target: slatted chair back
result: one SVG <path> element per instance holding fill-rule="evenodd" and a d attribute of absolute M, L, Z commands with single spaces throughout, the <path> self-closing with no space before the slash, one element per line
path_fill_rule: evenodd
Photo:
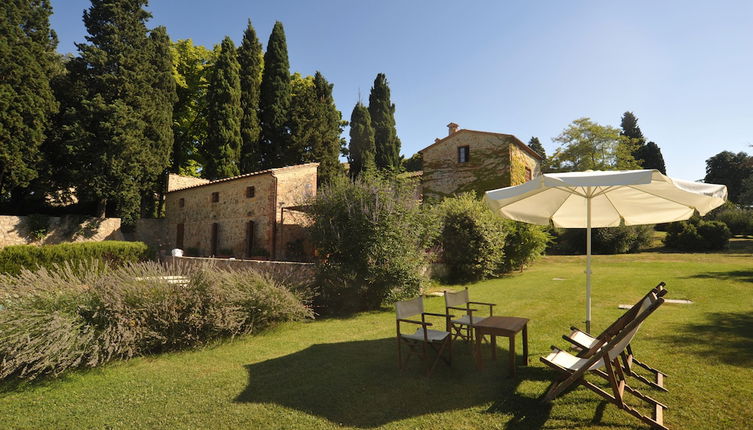
<path fill-rule="evenodd" d="M 451 292 L 445 291 L 445 301 L 446 307 L 459 307 L 464 306 L 470 301 L 468 289 L 467 288 L 460 291 L 455 292 Z"/>
<path fill-rule="evenodd" d="M 613 345 L 609 352 L 609 356 L 610 360 L 614 360 L 616 358 L 625 350 L 637 333 L 644 320 L 643 315 L 648 308 L 657 302 L 658 298 L 655 292 L 650 292 L 643 300 L 635 313 L 635 314 L 625 326 L 627 326 L 635 319 L 641 318 L 640 322 L 627 332 L 623 338 Z"/>
<path fill-rule="evenodd" d="M 410 300 L 402 301 L 397 301 L 396 306 L 397 319 L 409 319 L 411 316 L 423 314 L 424 310 L 423 300 L 422 296 L 418 296 L 415 298 Z"/>

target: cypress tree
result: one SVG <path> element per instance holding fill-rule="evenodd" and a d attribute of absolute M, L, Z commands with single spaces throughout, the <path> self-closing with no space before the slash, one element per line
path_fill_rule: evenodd
<path fill-rule="evenodd" d="M 320 117 L 318 132 L 313 147 L 314 159 L 319 162 L 318 173 L 319 181 L 323 183 L 330 182 L 333 178 L 342 174 L 343 170 L 339 158 L 345 143 L 341 137 L 343 121 L 341 112 L 336 107 L 332 93 L 333 87 L 318 70 L 313 79 L 315 93 L 320 109 Z"/>
<path fill-rule="evenodd" d="M 58 40 L 49 25 L 49 17 L 53 12 L 48 0 L 32 2 L 20 0 L 7 0 L 0 8 L 0 201 L 8 196 L 8 192 L 17 187 L 25 187 L 38 175 L 39 149 L 46 136 L 51 116 L 59 109 L 50 85 L 56 60 L 54 51 Z"/>
<path fill-rule="evenodd" d="M 666 174 L 666 166 L 660 148 L 652 140 L 635 151 L 634 156 L 641 164 L 644 169 L 654 169 L 659 170 L 662 174 Z"/>
<path fill-rule="evenodd" d="M 529 141 L 528 146 L 538 154 L 542 156 L 544 158 L 546 158 L 546 153 L 544 148 L 537 137 L 532 137 Z"/>
<path fill-rule="evenodd" d="M 351 115 L 349 136 L 350 135 L 349 152 L 350 174 L 354 179 L 364 173 L 376 170 L 375 157 L 376 152 L 374 135 L 375 135 L 368 109 L 359 101 L 354 107 Z"/>
<path fill-rule="evenodd" d="M 390 100 L 390 90 L 385 74 L 379 73 L 376 78 L 370 92 L 368 109 L 371 118 L 371 122 L 374 129 L 376 150 L 375 159 L 377 168 L 382 169 L 395 171 L 399 169 L 401 164 L 400 155 L 400 149 L 401 143 L 397 135 L 394 116 L 395 106 Z"/>
<path fill-rule="evenodd" d="M 240 65 L 241 105 L 243 113 L 241 124 L 241 132 L 242 142 L 240 160 L 240 173 L 248 173 L 261 169 L 261 153 L 259 145 L 261 130 L 259 112 L 260 90 L 263 60 L 262 46 L 249 19 L 248 24 L 244 34 L 242 42 L 238 50 L 238 61 Z"/>
<path fill-rule="evenodd" d="M 153 118 L 163 116 L 154 111 L 156 104 L 152 87 L 155 83 L 155 45 L 149 37 L 146 22 L 151 16 L 144 8 L 147 0 L 92 0 L 92 5 L 84 14 L 84 23 L 89 34 L 86 38 L 89 43 L 77 45 L 81 55 L 69 69 L 76 72 L 72 79 L 81 81 L 86 91 L 79 103 L 78 128 L 85 132 L 75 136 L 75 162 L 80 163 L 77 191 L 90 194 L 99 202 L 98 215 L 104 216 L 107 203 L 117 203 L 118 213 L 126 223 L 132 222 L 138 215 L 142 185 L 152 179 L 153 167 L 159 164 L 163 153 L 154 153 L 156 132 L 149 123 Z"/>
<path fill-rule="evenodd" d="M 262 74 L 260 100 L 259 106 L 262 137 L 261 141 L 262 163 L 264 168 L 279 167 L 285 165 L 290 157 L 288 153 L 289 136 L 288 131 L 288 123 L 291 98 L 289 65 L 286 40 L 282 23 L 277 21 L 274 26 L 269 39 L 264 57 L 264 66 Z"/>
<path fill-rule="evenodd" d="M 634 143 L 641 145 L 645 144 L 645 139 L 640 128 L 637 124 L 638 120 L 632 112 L 626 111 L 623 115 L 621 119 L 621 126 L 622 130 L 620 134 L 621 135 L 634 140 Z"/>
<path fill-rule="evenodd" d="M 239 168 L 241 141 L 241 122 L 243 114 L 241 105 L 239 65 L 234 44 L 230 38 L 226 36 L 221 44 L 216 62 L 212 68 L 207 98 L 207 120 L 208 126 L 205 153 L 206 162 L 203 176 L 209 179 L 218 179 L 239 175 Z"/>

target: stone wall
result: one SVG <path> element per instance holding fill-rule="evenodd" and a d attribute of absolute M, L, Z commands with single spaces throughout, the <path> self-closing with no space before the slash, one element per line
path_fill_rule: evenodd
<path fill-rule="evenodd" d="M 532 156 L 518 147 L 517 139 L 511 135 L 465 130 L 460 130 L 431 146 L 421 151 L 423 158 L 423 172 L 421 182 L 424 198 L 442 198 L 453 194 L 471 191 L 479 195 L 488 190 L 509 186 L 516 182 L 512 176 L 526 168 L 516 164 L 522 162 L 533 167 L 532 172 L 534 176 L 540 169 L 540 162 Z M 462 163 L 458 162 L 458 147 L 469 146 L 469 157 L 467 162 Z"/>
<path fill-rule="evenodd" d="M 267 275 L 277 281 L 289 286 L 293 286 L 310 285 L 315 278 L 316 274 L 316 266 L 312 263 L 285 262 L 236 259 L 199 258 L 195 257 L 174 257 L 170 256 L 165 258 L 166 264 L 173 264 L 188 265 L 192 266 L 209 264 L 221 269 L 234 270 L 253 270 Z"/>
<path fill-rule="evenodd" d="M 168 192 L 171 191 L 185 188 L 203 184 L 210 182 L 210 181 L 206 179 L 180 175 L 174 174 L 169 174 L 168 179 L 168 184 L 167 186 Z"/>
<path fill-rule="evenodd" d="M 66 242 L 81 242 L 111 240 L 125 240 L 120 230 L 121 222 L 120 218 L 109 218 L 103 219 L 74 216 L 55 217 L 33 216 L 0 216 L 0 247 L 12 245 L 21 245 L 33 243 L 38 244 L 54 244 Z M 47 234 L 40 238 L 31 238 L 31 230 L 42 228 L 46 219 L 47 223 Z"/>
<path fill-rule="evenodd" d="M 183 226 L 183 249 L 199 256 L 212 256 L 211 244 L 213 224 L 217 224 L 217 255 L 238 257 L 261 256 L 286 257 L 287 243 L 294 242 L 302 237 L 301 228 L 303 214 L 285 211 L 285 224 L 281 226 L 282 208 L 299 205 L 309 197 L 316 195 L 316 181 L 317 163 L 303 165 L 274 169 L 212 182 L 196 187 L 168 192 L 166 196 L 167 242 L 173 247 L 180 247 L 177 242 L 179 225 Z M 249 247 L 247 242 L 250 226 L 253 226 L 253 244 Z M 254 187 L 253 197 L 248 197 L 248 187 Z M 212 200 L 213 193 L 219 193 L 217 203 Z"/>

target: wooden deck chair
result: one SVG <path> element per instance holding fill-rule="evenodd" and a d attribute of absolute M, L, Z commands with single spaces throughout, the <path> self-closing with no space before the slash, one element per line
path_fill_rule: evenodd
<path fill-rule="evenodd" d="M 603 332 L 595 337 L 584 332 L 575 327 L 571 327 L 572 332 L 568 335 L 563 335 L 563 339 L 571 343 L 582 351 L 577 356 L 582 356 L 598 342 L 598 340 L 608 336 L 613 335 L 614 327 L 620 324 L 620 318 L 630 318 L 635 311 L 648 296 L 649 294 L 653 293 L 660 297 L 664 296 L 667 292 L 664 282 L 661 282 L 651 290 Z M 664 379 L 667 375 L 663 372 L 648 365 L 636 359 L 631 345 L 629 343 L 621 355 L 623 369 L 627 375 L 633 377 L 651 387 L 664 391 L 668 391 L 664 385 Z M 632 365 L 637 365 L 649 372 L 653 375 L 653 381 L 634 371 Z"/>
<path fill-rule="evenodd" d="M 465 314 L 455 319 L 447 318 L 446 325 L 446 330 L 452 333 L 454 339 L 459 338 L 464 340 L 473 341 L 474 332 L 472 328 L 473 324 L 484 319 L 488 316 L 493 316 L 493 308 L 496 304 L 470 301 L 467 286 L 464 290 L 453 292 L 444 291 L 446 313 L 449 314 L 451 310 L 456 311 L 464 312 Z M 471 305 L 477 305 L 488 306 L 489 311 L 487 316 L 474 316 L 473 313 L 478 311 L 478 309 L 471 308 Z"/>
<path fill-rule="evenodd" d="M 540 359 L 543 363 L 561 372 L 561 377 L 553 382 L 543 398 L 544 401 L 551 401 L 571 387 L 578 385 L 582 385 L 624 410 L 631 415 L 656 428 L 667 429 L 663 424 L 664 411 L 667 406 L 647 396 L 627 385 L 625 375 L 619 362 L 619 356 L 630 343 L 645 319 L 665 301 L 652 292 L 644 300 L 631 318 L 621 318 L 615 329 L 613 337 L 598 340 L 596 345 L 588 351 L 588 357 L 579 357 L 553 347 L 553 352 Z M 625 394 L 629 394 L 651 406 L 653 410 L 652 416 L 647 416 L 625 402 Z M 594 374 L 607 380 L 611 389 L 611 394 L 586 379 L 586 374 Z"/>
<path fill-rule="evenodd" d="M 427 376 L 430 376 L 440 358 L 451 366 L 452 350 L 452 338 L 449 332 L 429 329 L 433 324 L 426 321 L 426 316 L 433 316 L 451 319 L 452 315 L 424 312 L 423 298 L 419 296 L 411 300 L 396 302 L 396 321 L 398 356 L 398 364 L 401 371 L 411 355 L 417 355 L 427 364 Z M 407 334 L 401 332 L 401 323 L 407 323 L 419 325 L 415 332 Z M 433 361 L 429 364 L 429 349 L 435 350 L 436 356 Z M 408 345 L 408 353 L 403 361 L 402 344 Z M 443 357 L 443 353 L 446 349 L 448 353 L 448 358 Z M 420 320 L 412 318 L 420 315 Z"/>

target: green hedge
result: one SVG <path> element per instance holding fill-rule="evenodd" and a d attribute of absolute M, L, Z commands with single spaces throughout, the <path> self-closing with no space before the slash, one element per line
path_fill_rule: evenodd
<path fill-rule="evenodd" d="M 147 245 L 141 242 L 104 241 L 102 242 L 65 243 L 64 244 L 36 246 L 34 245 L 16 245 L 0 248 L 0 273 L 18 274 L 24 269 L 35 270 L 41 268 L 48 268 L 66 263 L 74 267 L 85 261 L 94 260 L 104 261 L 112 265 L 117 266 L 150 259 L 152 255 Z"/>
<path fill-rule="evenodd" d="M 653 237 L 654 225 L 623 226 L 618 227 L 596 228 L 592 229 L 592 254 L 612 254 L 635 253 L 650 246 Z M 586 250 L 586 229 L 566 229 L 552 228 L 551 233 L 554 239 L 547 253 L 552 254 L 584 254 Z"/>
<path fill-rule="evenodd" d="M 668 226 L 668 231 L 664 241 L 666 247 L 679 251 L 698 252 L 721 250 L 728 246 L 731 233 L 726 224 L 720 221 L 706 221 L 696 216 L 687 221 L 673 223 Z"/>

